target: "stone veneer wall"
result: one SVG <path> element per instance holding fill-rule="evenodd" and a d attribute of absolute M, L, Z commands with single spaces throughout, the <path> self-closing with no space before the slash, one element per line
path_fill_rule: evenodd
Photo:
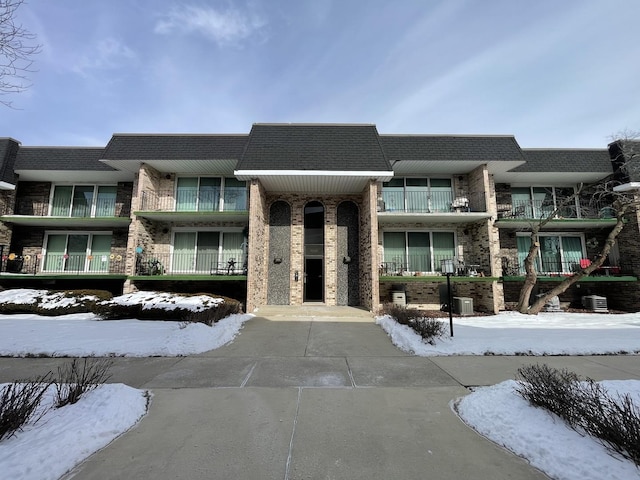
<path fill-rule="evenodd" d="M 379 292 L 380 286 L 378 280 L 378 267 L 380 254 L 379 250 L 377 210 L 378 189 L 382 187 L 376 181 L 370 181 L 368 185 L 363 192 L 360 210 L 360 291 L 361 305 L 371 311 L 379 305 Z"/>
<path fill-rule="evenodd" d="M 266 304 L 267 300 L 268 260 L 269 243 L 268 226 L 268 205 L 264 188 L 259 181 L 254 179 L 250 182 L 249 201 L 249 217 L 248 262 L 247 285 L 247 302 L 246 311 L 251 312 L 258 306 Z"/>

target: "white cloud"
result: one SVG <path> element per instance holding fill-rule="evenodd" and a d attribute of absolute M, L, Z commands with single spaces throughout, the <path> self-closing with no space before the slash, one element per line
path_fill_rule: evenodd
<path fill-rule="evenodd" d="M 233 8 L 223 11 L 218 10 L 208 7 L 185 6 L 181 8 L 175 8 L 156 23 L 155 33 L 167 35 L 176 32 L 188 34 L 193 33 L 198 33 L 214 41 L 219 45 L 232 44 L 251 36 L 265 26 L 266 21 L 259 16 L 245 14 Z"/>
<path fill-rule="evenodd" d="M 73 67 L 73 71 L 83 75 L 92 70 L 110 70 L 119 68 L 127 64 L 136 58 L 135 52 L 127 46 L 113 38 L 107 38 L 98 42 L 89 52 L 84 54 L 80 59 Z"/>

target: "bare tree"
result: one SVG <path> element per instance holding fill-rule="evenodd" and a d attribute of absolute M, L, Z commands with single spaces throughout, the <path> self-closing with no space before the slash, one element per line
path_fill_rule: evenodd
<path fill-rule="evenodd" d="M 23 4 L 25 0 L 0 0 L 0 95 L 7 95 L 22 92 L 30 86 L 26 75 L 32 71 L 33 57 L 41 51 L 41 46 L 35 42 L 36 36 L 28 31 L 20 24 L 16 22 L 16 11 Z M 5 100 L 0 100 L 0 104 L 11 106 L 12 102 Z"/>
<path fill-rule="evenodd" d="M 640 197 L 634 188 L 620 188 L 624 185 L 632 185 L 630 181 L 639 176 L 640 151 L 639 132 L 624 131 L 614 137 L 610 151 L 614 152 L 615 156 L 612 163 L 615 167 L 614 173 L 601 181 L 586 187 L 582 185 L 576 190 L 574 195 L 565 199 L 551 212 L 531 225 L 531 244 L 527 255 L 524 261 L 525 275 L 525 280 L 520 292 L 517 309 L 520 313 L 537 314 L 551 298 L 560 295 L 570 287 L 602 266 L 615 243 L 618 236 L 624 228 L 627 221 L 627 215 L 640 206 Z M 537 282 L 536 261 L 540 250 L 539 235 L 544 226 L 557 216 L 557 212 L 585 191 L 590 192 L 592 201 L 596 203 L 609 203 L 615 215 L 616 221 L 594 261 L 579 270 L 542 295 L 529 306 L 531 293 Z"/>

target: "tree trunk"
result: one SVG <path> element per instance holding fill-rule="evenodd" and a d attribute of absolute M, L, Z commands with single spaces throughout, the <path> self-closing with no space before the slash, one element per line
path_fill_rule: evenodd
<path fill-rule="evenodd" d="M 579 281 L 584 277 L 589 275 L 604 263 L 611 249 L 615 243 L 615 239 L 624 227 L 624 223 L 623 219 L 624 209 L 617 217 L 617 223 L 610 232 L 596 260 L 587 267 L 580 270 L 573 275 L 568 277 L 535 301 L 531 307 L 526 311 L 518 310 L 522 313 L 526 313 L 534 315 L 540 312 L 549 299 L 563 293 L 571 286 Z"/>

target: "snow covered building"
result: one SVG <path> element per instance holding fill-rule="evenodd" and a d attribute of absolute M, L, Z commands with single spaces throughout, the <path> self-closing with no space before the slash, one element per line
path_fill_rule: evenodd
<path fill-rule="evenodd" d="M 516 299 L 522 280 L 522 258 L 528 248 L 527 229 L 582 184 L 597 181 L 614 173 L 608 149 L 522 149 L 513 136 L 417 135 L 380 135 L 374 125 L 336 124 L 254 124 L 249 134 L 114 134 L 106 147 L 30 147 L 9 138 L 0 139 L 0 246 L 2 287 L 103 288 L 116 292 L 146 289 L 218 293 L 245 301 L 248 312 L 260 305 L 313 303 L 360 306 L 372 310 L 398 292 L 410 307 L 438 308 L 442 302 L 443 266 L 452 266 L 455 296 L 472 299 L 475 310 L 497 312 Z M 547 224 L 541 237 L 540 286 L 563 279 L 593 257 L 614 223 L 610 207 L 579 197 Z M 566 302 L 587 293 L 608 296 L 610 308 L 640 309 L 636 275 L 640 272 L 638 219 L 635 211 L 604 269 L 567 292 Z"/>

